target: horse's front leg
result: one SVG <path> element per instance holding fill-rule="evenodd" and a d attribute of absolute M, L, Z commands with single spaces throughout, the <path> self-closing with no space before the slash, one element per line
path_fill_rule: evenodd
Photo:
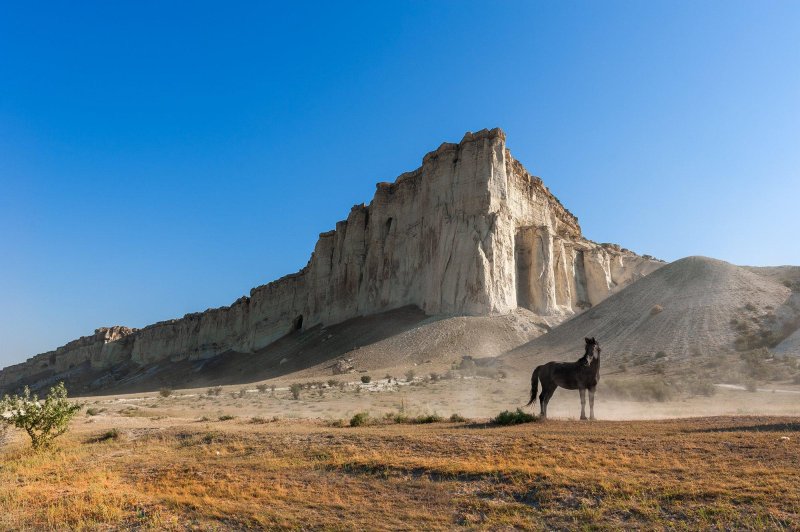
<path fill-rule="evenodd" d="M 586 394 L 586 389 L 584 388 L 579 388 L 580 397 L 581 405 L 581 412 L 580 419 L 582 420 L 586 420 L 585 410 Z"/>
<path fill-rule="evenodd" d="M 597 390 L 593 387 L 589 389 L 589 396 L 590 414 L 590 418 L 591 420 L 595 420 L 594 411 L 594 406 L 595 390 Z"/>

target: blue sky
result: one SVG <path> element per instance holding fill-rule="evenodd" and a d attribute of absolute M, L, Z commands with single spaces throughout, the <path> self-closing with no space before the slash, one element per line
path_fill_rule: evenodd
<path fill-rule="evenodd" d="M 798 208 L 800 169 L 800 2 L 507 2 L 219 3 L 139 2 L 2 3 L 0 15 L 0 366 L 13 363 L 109 324 L 142 325 L 230 303 L 253 287 L 299 269 L 306 263 L 318 235 L 346 216 L 351 205 L 371 200 L 375 184 L 417 167 L 423 155 L 445 141 L 459 141 L 465 131 L 502 126 L 512 152 L 578 216 L 586 235 L 670 260 L 699 253 L 741 264 L 800 264 Z"/>

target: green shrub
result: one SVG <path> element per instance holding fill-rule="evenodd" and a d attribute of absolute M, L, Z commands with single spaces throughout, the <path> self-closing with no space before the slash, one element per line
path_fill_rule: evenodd
<path fill-rule="evenodd" d="M 266 393 L 268 390 L 269 392 L 269 385 L 265 384 L 258 384 L 256 387 L 259 393 Z"/>
<path fill-rule="evenodd" d="M 32 395 L 28 387 L 24 388 L 23 395 L 5 396 L 0 403 L 0 412 L 5 414 L 0 419 L 11 425 L 26 431 L 30 438 L 34 449 L 48 448 L 55 438 L 66 432 L 70 421 L 83 406 L 72 403 L 67 400 L 67 391 L 62 381 L 56 386 L 52 387 L 44 401 L 40 401 L 37 395 Z"/>
<path fill-rule="evenodd" d="M 168 397 L 172 395 L 173 391 L 174 390 L 164 387 L 166 388 L 161 388 L 159 391 L 159 395 L 162 397 Z"/>
<path fill-rule="evenodd" d="M 338 381 L 335 379 L 329 379 L 327 382 L 328 386 L 332 388 L 337 386 L 338 385 Z"/>
<path fill-rule="evenodd" d="M 236 418 L 232 415 L 221 415 L 223 416 L 219 416 L 218 420 L 221 421 L 226 421 L 235 419 Z"/>
<path fill-rule="evenodd" d="M 210 396 L 218 396 L 221 394 L 222 390 L 222 386 L 214 386 L 216 387 L 212 387 L 207 390 L 207 394 Z"/>
<path fill-rule="evenodd" d="M 454 423 L 461 422 L 466 422 L 467 420 L 466 418 L 461 415 L 457 413 L 453 413 L 449 418 L 450 422 L 456 422 Z"/>
<path fill-rule="evenodd" d="M 368 425 L 370 421 L 368 412 L 361 412 L 356 414 L 351 418 L 350 423 L 350 427 L 356 427 Z"/>
<path fill-rule="evenodd" d="M 492 421 L 495 425 L 512 425 L 524 423 L 534 422 L 538 419 L 536 416 L 523 411 L 518 407 L 515 412 L 508 411 L 504 411 L 497 415 Z"/>
<path fill-rule="evenodd" d="M 371 376 L 367 375 L 363 375 L 360 379 L 362 383 L 367 384 L 371 382 Z"/>
<path fill-rule="evenodd" d="M 418 416 L 411 421 L 415 424 L 421 424 L 438 423 L 443 421 L 443 418 L 437 414 L 427 414 Z"/>
<path fill-rule="evenodd" d="M 302 389 L 302 385 L 298 383 L 293 383 L 290 387 L 290 392 L 294 400 L 298 400 L 300 396 L 300 393 Z"/>

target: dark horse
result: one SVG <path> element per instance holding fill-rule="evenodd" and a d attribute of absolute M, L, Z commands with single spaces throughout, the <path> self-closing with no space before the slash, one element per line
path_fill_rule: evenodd
<path fill-rule="evenodd" d="M 593 338 L 585 338 L 585 355 L 575 362 L 556 362 L 552 361 L 534 368 L 531 380 L 531 392 L 530 401 L 526 406 L 532 405 L 536 398 L 538 381 L 542 382 L 542 391 L 540 396 L 541 410 L 540 416 L 546 419 L 548 402 L 558 386 L 571 390 L 579 389 L 581 404 L 581 420 L 587 419 L 585 413 L 585 391 L 589 391 L 590 419 L 595 419 L 593 410 L 595 390 L 599 380 L 600 354 L 601 350 L 598 342 Z"/>

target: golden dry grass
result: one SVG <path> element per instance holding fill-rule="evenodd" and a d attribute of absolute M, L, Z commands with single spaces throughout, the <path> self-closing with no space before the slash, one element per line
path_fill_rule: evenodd
<path fill-rule="evenodd" d="M 92 441 L 106 429 L 86 424 L 64 438 L 56 452 L 36 454 L 26 449 L 21 440 L 2 451 L 0 474 L 0 529 L 175 529 L 217 530 L 251 528 L 392 529 L 510 528 L 629 528 L 672 527 L 682 529 L 797 528 L 800 524 L 800 425 L 798 418 L 742 417 L 660 421 L 600 422 L 553 421 L 503 428 L 475 424 L 385 425 L 362 428 L 334 428 L 315 421 L 282 421 L 254 425 L 242 420 L 121 429 L 119 440 Z"/>

